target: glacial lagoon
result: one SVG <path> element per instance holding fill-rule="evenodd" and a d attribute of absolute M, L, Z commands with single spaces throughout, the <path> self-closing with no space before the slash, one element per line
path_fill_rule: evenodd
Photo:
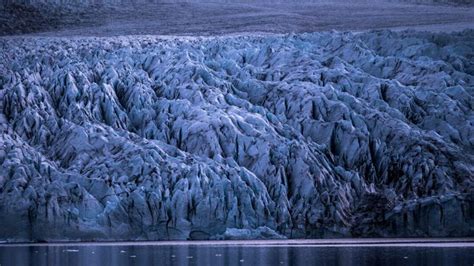
<path fill-rule="evenodd" d="M 44 244 L 30 245 L 25 244 L 0 246 L 0 266 L 15 265 L 388 265 L 392 266 L 399 265 L 474 265 L 474 243 L 468 240 L 440 242 L 434 240 L 422 241 L 400 240 L 394 241 L 386 240 L 370 240 L 360 241 L 356 240 L 286 241 L 215 241 L 193 242 L 134 242 L 112 243 Z"/>

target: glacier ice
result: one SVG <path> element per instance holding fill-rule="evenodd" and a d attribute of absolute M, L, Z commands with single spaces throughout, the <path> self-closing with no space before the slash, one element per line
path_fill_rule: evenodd
<path fill-rule="evenodd" d="M 354 34 L 336 32 L 258 36 L 191 37 L 185 38 L 138 36 L 98 38 L 90 37 L 59 38 L 13 37 L 0 39 L 0 239 L 12 241 L 214 239 L 379 236 L 473 236 L 474 132 L 474 30 L 455 33 L 436 33 L 378 31 Z"/>

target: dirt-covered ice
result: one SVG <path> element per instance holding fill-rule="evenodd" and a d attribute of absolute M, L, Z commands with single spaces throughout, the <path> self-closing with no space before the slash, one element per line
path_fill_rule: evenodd
<path fill-rule="evenodd" d="M 95 38 L 2 38 L 0 42 L 0 237 L 11 241 L 74 239 L 90 240 L 107 239 L 220 239 L 352 236 L 473 236 L 474 134 L 474 30 L 450 34 L 382 31 L 357 34 L 332 32 L 326 33 L 197 38 L 119 37 Z"/>

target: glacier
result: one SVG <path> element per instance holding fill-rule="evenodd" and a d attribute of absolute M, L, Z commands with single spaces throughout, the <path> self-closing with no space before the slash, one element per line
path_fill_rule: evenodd
<path fill-rule="evenodd" d="M 474 30 L 455 33 L 395 32 L 386 30 L 355 33 L 339 32 L 258 35 L 254 34 L 211 37 L 128 36 L 116 37 L 3 37 L 0 43 L 0 240 L 7 241 L 214 239 L 276 238 L 474 236 Z"/>

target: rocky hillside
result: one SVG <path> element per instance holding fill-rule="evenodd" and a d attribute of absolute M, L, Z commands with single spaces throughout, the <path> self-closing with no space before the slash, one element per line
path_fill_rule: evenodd
<path fill-rule="evenodd" d="M 185 3 L 156 3 L 142 0 L 126 4 L 104 4 L 99 1 L 91 1 L 95 3 L 72 4 L 65 0 L 63 4 L 44 3 L 22 4 L 17 1 L 13 3 L 0 6 L 0 36 L 27 34 L 47 36 L 95 36 L 154 35 L 210 36 L 254 32 L 277 33 L 301 33 L 337 30 L 342 31 L 358 31 L 378 29 L 429 29 L 439 31 L 474 29 L 474 7 L 447 5 L 442 6 L 376 1 L 324 1 L 289 3 L 268 3 L 242 3 L 238 2 L 224 3 L 217 1 L 210 3 L 203 3 L 194 1 Z"/>
<path fill-rule="evenodd" d="M 289 35 L 192 38 L 124 37 L 102 38 L 0 38 L 0 218 L 0 239 L 11 241 L 43 240 L 195 239 L 308 237 L 397 236 L 473 236 L 474 142 L 474 31 L 446 34 L 383 31 L 357 34 L 335 32 Z"/>

